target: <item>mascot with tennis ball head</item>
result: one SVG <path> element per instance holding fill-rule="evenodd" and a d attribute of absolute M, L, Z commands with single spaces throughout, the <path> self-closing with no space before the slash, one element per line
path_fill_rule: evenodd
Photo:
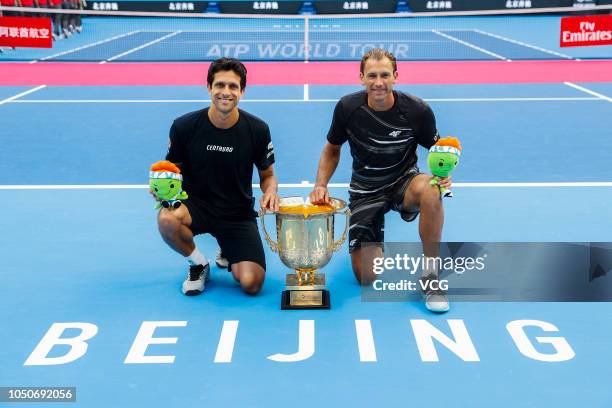
<path fill-rule="evenodd" d="M 428 158 L 428 166 L 434 177 L 432 179 L 430 183 L 432 185 L 438 185 L 439 180 L 442 178 L 448 177 L 457 165 L 461 154 L 462 148 L 458 139 L 454 137 L 446 137 L 440 139 L 430 148 Z M 453 196 L 452 192 L 444 187 L 439 187 L 441 195 L 445 197 L 451 197 Z"/>
<path fill-rule="evenodd" d="M 181 206 L 182 200 L 186 200 L 188 196 L 186 192 L 182 190 L 182 176 L 180 170 L 176 165 L 169 161 L 160 161 L 152 164 L 150 171 L 150 178 L 149 185 L 151 190 L 159 200 L 154 209 L 159 209 L 160 207 L 177 209 Z"/>

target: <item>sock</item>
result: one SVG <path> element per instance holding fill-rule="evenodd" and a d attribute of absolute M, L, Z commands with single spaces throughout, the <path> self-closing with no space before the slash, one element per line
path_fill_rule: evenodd
<path fill-rule="evenodd" d="M 190 266 L 193 265 L 204 265 L 208 264 L 208 259 L 202 254 L 200 252 L 196 247 L 192 253 L 188 256 L 186 258 Z"/>

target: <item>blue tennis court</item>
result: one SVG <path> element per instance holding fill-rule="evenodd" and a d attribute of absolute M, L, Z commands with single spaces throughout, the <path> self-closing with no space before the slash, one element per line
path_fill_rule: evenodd
<path fill-rule="evenodd" d="M 164 158 L 172 119 L 210 104 L 204 83 L 205 62 L 225 55 L 248 61 L 249 84 L 239 107 L 266 120 L 272 131 L 280 196 L 307 196 L 313 187 L 317 164 L 337 99 L 358 89 L 358 61 L 369 48 L 381 47 L 393 52 L 401 63 L 398 89 L 423 97 L 434 110 L 441 135 L 459 137 L 464 148 L 460 164 L 453 174 L 455 198 L 446 199 L 443 241 L 475 243 L 612 243 L 612 170 L 609 165 L 612 46 L 559 47 L 561 18 L 575 11 L 518 15 L 463 15 L 360 17 L 303 16 L 263 18 L 212 16 L 112 16 L 83 15 L 83 32 L 53 43 L 52 49 L 0 49 L 5 75 L 0 78 L 0 197 L 6 208 L 0 216 L 3 283 L 0 287 L 0 387 L 76 387 L 76 402 L 56 405 L 88 407 L 128 406 L 297 407 L 346 405 L 365 406 L 542 407 L 612 407 L 608 384 L 611 334 L 610 302 L 473 302 L 452 300 L 450 313 L 430 314 L 422 302 L 370 301 L 354 279 L 346 243 L 323 269 L 331 295 L 331 310 L 280 311 L 280 298 L 289 270 L 265 244 L 267 270 L 264 288 L 256 297 L 245 295 L 228 272 L 213 266 L 211 280 L 202 296 L 185 297 L 180 289 L 187 270 L 185 261 L 162 242 L 147 184 L 150 164 Z M 386 215 L 385 242 L 419 243 L 418 222 L 406 223 L 393 211 Z M 349 148 L 344 146 L 340 165 L 331 181 L 330 193 L 347 201 L 351 169 Z M 558 283 L 553 271 L 533 261 L 521 274 L 551 277 L 551 287 Z M 210 235 L 196 237 L 198 248 L 212 261 L 218 245 Z M 426 151 L 419 148 L 420 168 L 426 170 Z M 344 228 L 344 219 L 336 217 L 336 238 Z M 609 267 L 598 277 L 609 280 Z M 268 231 L 275 221 L 267 216 Z"/>
<path fill-rule="evenodd" d="M 426 311 L 422 303 L 363 303 L 359 286 L 354 282 L 346 244 L 324 269 L 332 298 L 331 311 L 279 311 L 279 302 L 287 268 L 266 248 L 268 270 L 263 291 L 256 298 L 244 295 L 227 271 L 213 268 L 212 280 L 201 297 L 183 297 L 180 287 L 186 271 L 184 260 L 167 248 L 158 235 L 153 204 L 146 187 L 149 165 L 165 156 L 169 126 L 175 117 L 206 105 L 208 95 L 202 86 L 79 86 L 11 87 L 0 87 L 0 140 L 0 196 L 6 207 L 0 216 L 2 253 L 0 385 L 77 387 L 77 403 L 66 406 L 100 407 L 117 406 L 332 406 L 337 404 L 395 406 L 416 405 L 485 407 L 610 406 L 612 401 L 608 388 L 612 311 L 609 303 L 454 302 L 449 313 L 437 316 Z M 427 99 L 435 112 L 441 134 L 460 136 L 465 151 L 454 175 L 455 197 L 445 202 L 446 218 L 442 240 L 465 242 L 611 242 L 612 171 L 608 165 L 612 84 L 599 82 L 576 83 L 459 85 L 402 85 L 397 87 Z M 252 86 L 248 86 L 241 107 L 269 122 L 276 153 L 281 196 L 307 195 L 314 181 L 316 166 L 336 100 L 359 86 Z M 86 351 L 72 362 L 52 365 L 25 364 L 47 332 L 66 323 L 63 339 L 89 332 Z M 554 356 L 558 346 L 575 355 L 564 362 L 543 362 L 532 358 L 507 325 L 520 319 L 547 322 L 545 328 L 529 327 L 524 331 L 537 353 Z M 404 224 L 396 213 L 387 214 L 386 241 L 418 242 L 417 223 Z M 332 195 L 346 200 L 351 161 L 345 145 L 340 166 L 333 179 Z M 136 338 L 156 324 L 153 337 L 166 339 L 147 347 L 144 360 L 133 361 L 138 350 Z M 450 339 L 448 343 L 422 343 L 422 333 L 434 327 Z M 198 247 L 211 259 L 217 244 L 209 235 L 197 238 Z M 60 358 L 71 351 L 67 345 L 55 345 L 46 356 Z M 314 345 L 304 354 L 296 355 L 299 341 Z"/>

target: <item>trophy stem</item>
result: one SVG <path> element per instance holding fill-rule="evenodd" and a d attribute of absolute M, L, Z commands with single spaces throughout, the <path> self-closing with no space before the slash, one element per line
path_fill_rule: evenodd
<path fill-rule="evenodd" d="M 298 286 L 309 285 L 314 285 L 316 268 L 301 268 L 299 269 L 295 269 L 298 282 Z"/>

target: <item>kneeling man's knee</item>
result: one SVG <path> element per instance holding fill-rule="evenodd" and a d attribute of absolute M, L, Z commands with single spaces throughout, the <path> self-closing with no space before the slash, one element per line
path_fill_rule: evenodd
<path fill-rule="evenodd" d="M 159 231 L 163 234 L 171 234 L 175 232 L 179 229 L 181 224 L 179 220 L 175 216 L 165 211 L 161 211 L 158 217 L 158 225 Z"/>
<path fill-rule="evenodd" d="M 360 261 L 353 260 L 352 264 L 353 272 L 356 278 L 360 285 L 365 286 L 369 285 L 376 279 L 376 275 L 372 272 L 372 266 L 368 267 Z"/>
<path fill-rule="evenodd" d="M 248 294 L 254 295 L 260 292 L 262 288 L 265 274 L 263 271 L 255 270 L 250 268 L 248 269 L 244 269 L 240 271 L 240 285 L 243 291 Z"/>

